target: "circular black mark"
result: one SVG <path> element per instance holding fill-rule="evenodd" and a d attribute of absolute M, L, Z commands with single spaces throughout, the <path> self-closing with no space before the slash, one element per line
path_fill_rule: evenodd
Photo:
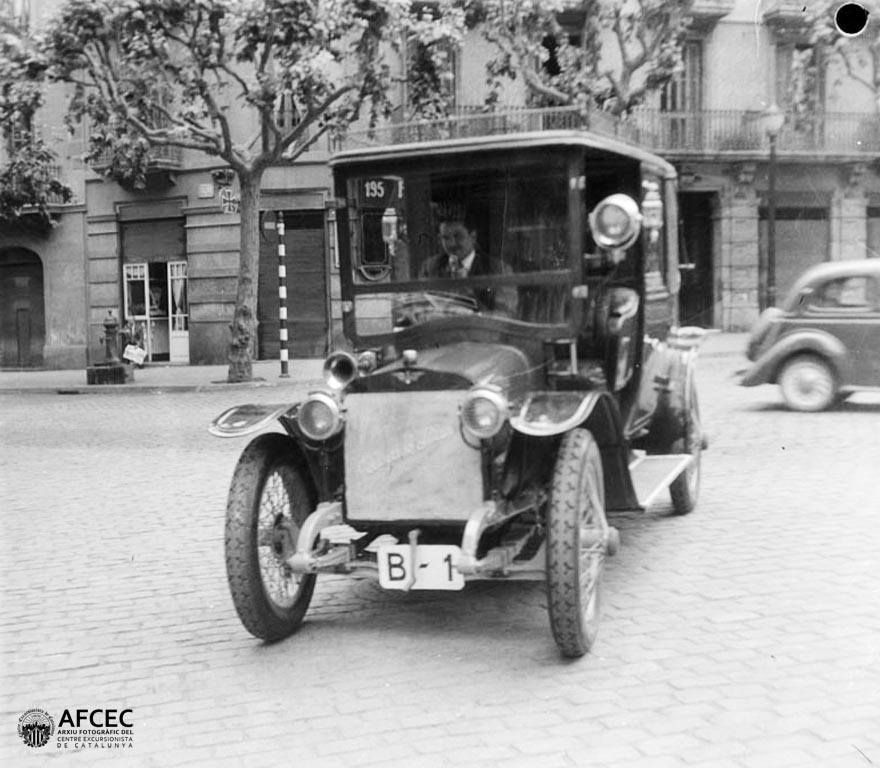
<path fill-rule="evenodd" d="M 835 24 L 838 31 L 842 34 L 848 36 L 854 36 L 863 32 L 868 22 L 869 12 L 861 5 L 857 3 L 845 3 L 837 9 L 835 16 Z"/>

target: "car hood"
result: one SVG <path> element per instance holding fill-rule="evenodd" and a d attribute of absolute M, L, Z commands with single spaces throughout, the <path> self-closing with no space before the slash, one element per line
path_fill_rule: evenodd
<path fill-rule="evenodd" d="M 541 371 L 522 350 L 509 345 L 475 342 L 459 342 L 417 351 L 416 363 L 407 367 L 401 359 L 357 381 L 356 388 L 361 391 L 435 389 L 465 389 L 478 384 L 497 386 L 510 398 L 514 398 L 537 386 Z"/>

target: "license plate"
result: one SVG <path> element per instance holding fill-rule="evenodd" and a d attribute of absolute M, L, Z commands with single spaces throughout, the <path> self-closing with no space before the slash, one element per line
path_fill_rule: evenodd
<path fill-rule="evenodd" d="M 459 547 L 448 545 L 417 545 L 416 550 L 416 564 L 412 563 L 412 548 L 408 545 L 382 546 L 378 552 L 379 582 L 383 588 L 405 590 L 461 590 L 464 586 L 464 576 L 454 567 L 461 552 Z"/>

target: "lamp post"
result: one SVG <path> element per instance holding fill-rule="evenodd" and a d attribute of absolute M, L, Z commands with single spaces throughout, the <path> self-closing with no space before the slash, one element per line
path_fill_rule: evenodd
<path fill-rule="evenodd" d="M 762 293 L 764 298 L 762 310 L 769 306 L 774 306 L 776 302 L 776 245 L 775 230 L 776 208 L 776 176 L 777 168 L 776 145 L 778 135 L 784 123 L 785 115 L 774 101 L 762 114 L 762 123 L 769 140 L 768 199 L 767 241 L 766 264 L 766 288 Z"/>

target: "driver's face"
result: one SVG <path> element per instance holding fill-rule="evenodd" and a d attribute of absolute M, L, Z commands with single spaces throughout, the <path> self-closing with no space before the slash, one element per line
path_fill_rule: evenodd
<path fill-rule="evenodd" d="M 468 231 L 464 224 L 460 222 L 442 222 L 439 227 L 439 234 L 443 250 L 448 255 L 458 259 L 462 259 L 468 256 L 475 246 L 475 231 Z"/>

